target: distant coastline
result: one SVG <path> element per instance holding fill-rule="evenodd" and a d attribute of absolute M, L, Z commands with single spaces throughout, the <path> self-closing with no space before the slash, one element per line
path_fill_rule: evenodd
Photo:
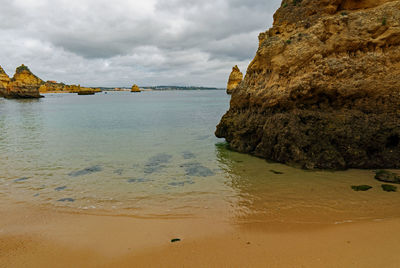
<path fill-rule="evenodd" d="M 207 87 L 183 86 L 144 86 L 139 88 L 143 91 L 159 91 L 184 90 L 227 90 L 224 88 Z M 111 87 L 96 87 L 98 88 L 102 91 L 130 91 L 130 89 L 128 88 L 123 87 L 119 88 Z"/>

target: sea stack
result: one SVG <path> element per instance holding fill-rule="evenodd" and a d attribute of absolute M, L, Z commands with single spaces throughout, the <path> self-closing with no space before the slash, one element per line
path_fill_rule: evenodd
<path fill-rule="evenodd" d="M 275 161 L 300 166 L 307 169 L 386 168 L 400 168 L 400 1 L 382 0 L 302 0 L 291 1 L 285 0 L 274 16 L 274 23 L 271 29 L 259 35 L 259 47 L 254 60 L 250 63 L 245 78 L 233 92 L 229 111 L 224 115 L 216 130 L 216 135 L 227 140 L 233 149 Z"/>
<path fill-rule="evenodd" d="M 10 79 L 8 75 L 5 72 L 1 66 L 0 67 L 0 97 L 4 97 L 5 96 L 7 92 L 7 88 L 10 81 Z"/>
<path fill-rule="evenodd" d="M 137 93 L 142 91 L 140 89 L 136 84 L 134 84 L 131 89 L 131 92 Z"/>
<path fill-rule="evenodd" d="M 43 81 L 32 73 L 27 66 L 22 65 L 16 69 L 16 72 L 13 77 L 8 84 L 3 92 L 3 97 L 8 98 L 39 98 L 44 97 L 39 94 L 39 88 Z M 4 71 L 3 72 L 5 75 Z"/>
<path fill-rule="evenodd" d="M 230 74 L 227 86 L 227 94 L 232 94 L 232 93 L 238 86 L 243 79 L 243 74 L 240 70 L 238 66 L 237 65 L 233 67 L 232 70 L 231 74 Z"/>

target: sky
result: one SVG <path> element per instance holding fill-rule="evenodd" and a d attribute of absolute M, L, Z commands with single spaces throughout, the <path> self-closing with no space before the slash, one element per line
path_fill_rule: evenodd
<path fill-rule="evenodd" d="M 280 0 L 138 0 L 0 0 L 0 64 L 9 76 L 13 75 L 17 66 L 24 64 L 28 66 L 32 72 L 44 80 L 54 80 L 70 84 L 80 84 L 84 86 L 127 87 L 135 83 L 141 86 L 166 85 L 226 87 L 227 80 L 233 66 L 237 64 L 244 73 L 256 52 L 258 44 L 258 34 L 271 27 L 273 14 L 280 4 Z"/>

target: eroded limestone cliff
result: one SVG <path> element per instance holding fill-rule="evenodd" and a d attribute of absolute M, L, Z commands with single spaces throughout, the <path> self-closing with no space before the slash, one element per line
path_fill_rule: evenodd
<path fill-rule="evenodd" d="M 11 98 L 39 98 L 44 97 L 39 94 L 42 93 L 67 93 L 90 94 L 101 92 L 101 88 L 94 88 L 82 87 L 79 85 L 66 85 L 63 83 L 58 83 L 54 81 L 49 81 L 45 82 L 36 76 L 31 72 L 27 66 L 22 65 L 16 69 L 16 73 L 11 80 L 0 65 L 0 97 Z"/>
<path fill-rule="evenodd" d="M 43 81 L 32 73 L 27 66 L 21 64 L 16 70 L 15 74 L 6 87 L 5 91 L 3 93 L 4 98 L 39 98 L 43 97 L 39 93 L 39 88 Z"/>
<path fill-rule="evenodd" d="M 5 72 L 1 66 L 0 67 L 0 97 L 2 97 L 6 94 L 6 90 L 8 85 L 10 81 L 10 79 L 8 75 Z"/>
<path fill-rule="evenodd" d="M 232 93 L 238 86 L 243 79 L 243 74 L 240 70 L 237 65 L 233 67 L 232 70 L 231 74 L 230 74 L 227 86 L 227 94 L 232 94 Z"/>
<path fill-rule="evenodd" d="M 284 0 L 274 16 L 274 23 L 272 28 L 259 36 L 259 47 L 255 57 L 249 66 L 245 78 L 233 92 L 229 111 L 225 114 L 217 128 L 216 135 L 225 138 L 233 149 L 280 162 L 300 165 L 305 168 L 400 168 L 400 0 Z"/>

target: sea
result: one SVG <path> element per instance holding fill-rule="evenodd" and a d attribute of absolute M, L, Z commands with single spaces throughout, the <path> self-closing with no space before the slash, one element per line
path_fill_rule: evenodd
<path fill-rule="evenodd" d="M 105 215 L 122 215 L 141 218 L 169 218 L 208 217 L 230 222 L 277 223 L 320 223 L 337 224 L 367 220 L 379 220 L 400 216 L 400 193 L 383 191 L 380 182 L 374 180 L 374 170 L 321 171 L 307 171 L 232 151 L 226 141 L 215 137 L 214 132 L 219 121 L 229 107 L 230 97 L 223 90 L 194 90 L 190 91 L 151 91 L 138 93 L 122 92 L 102 92 L 92 96 L 80 96 L 73 94 L 46 94 L 45 98 L 32 100 L 0 100 L 0 200 L 72 212 Z M 367 192 L 356 192 L 350 186 L 365 184 L 372 186 Z"/>

